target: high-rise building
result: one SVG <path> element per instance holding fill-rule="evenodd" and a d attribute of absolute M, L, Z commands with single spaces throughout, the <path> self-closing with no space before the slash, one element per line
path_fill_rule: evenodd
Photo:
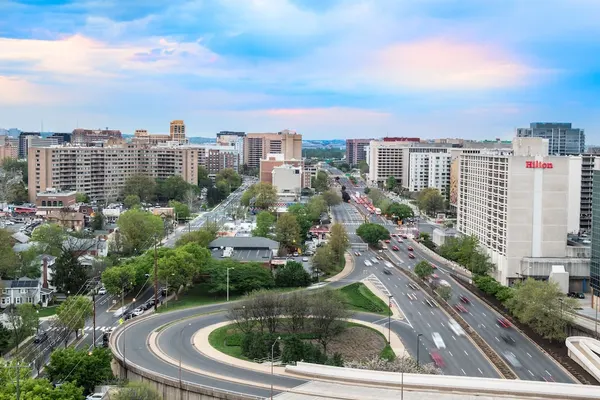
<path fill-rule="evenodd" d="M 310 187 L 310 174 L 304 170 L 304 161 L 300 159 L 285 159 L 282 153 L 277 153 L 273 154 L 268 154 L 265 158 L 260 161 L 259 177 L 260 181 L 273 184 L 273 169 L 286 165 L 297 168 L 300 172 L 302 176 L 301 177 L 302 188 L 306 187 Z"/>
<path fill-rule="evenodd" d="M 418 148 L 410 149 L 408 190 L 412 192 L 417 192 L 427 188 L 437 188 L 444 196 L 449 189 L 450 181 L 451 154 L 446 152 L 416 152 Z"/>
<path fill-rule="evenodd" d="M 260 160 L 266 158 L 268 154 L 283 154 L 285 160 L 292 159 L 300 160 L 302 157 L 302 135 L 290 130 L 285 130 L 278 133 L 248 133 L 244 139 L 244 163 L 250 168 L 260 168 Z"/>
<path fill-rule="evenodd" d="M 198 150 L 198 163 L 208 171 L 209 176 L 215 176 L 224 169 L 233 169 L 238 172 L 239 166 L 240 154 L 236 147 L 211 144 L 206 144 L 202 145 L 193 145 L 189 146 Z"/>
<path fill-rule="evenodd" d="M 457 230 L 463 234 L 476 236 L 496 267 L 494 274 L 502 284 L 509 285 L 518 280 L 529 277 L 546 279 L 555 266 L 563 266 L 570 277 L 571 290 L 581 292 L 589 275 L 589 259 L 567 245 L 567 234 L 578 232 L 579 228 L 582 160 L 580 156 L 548 156 L 548 141 L 540 138 L 514 138 L 513 151 L 501 150 L 485 150 L 475 154 L 461 153 L 459 159 L 457 212 Z"/>
<path fill-rule="evenodd" d="M 97 130 L 78 128 L 73 131 L 71 137 L 71 144 L 79 146 L 88 146 L 100 142 L 105 142 L 112 139 L 113 140 L 122 141 L 122 134 L 120 130 L 109 130 L 108 128 L 103 130 L 101 129 Z"/>
<path fill-rule="evenodd" d="M 600 300 L 600 169 L 595 169 L 593 172 L 593 185 L 592 208 L 591 248 L 590 275 L 590 284 L 593 291 L 592 302 L 592 307 L 597 310 L 600 306 L 599 302 Z"/>
<path fill-rule="evenodd" d="M 173 120 L 170 124 L 170 132 L 171 140 L 180 143 L 180 144 L 187 143 L 186 132 L 186 128 L 183 120 Z"/>
<path fill-rule="evenodd" d="M 157 146 L 119 145 L 101 147 L 79 146 L 60 146 L 29 149 L 28 170 L 29 181 L 28 185 L 30 201 L 35 202 L 37 193 L 53 188 L 60 191 L 76 190 L 77 192 L 87 194 L 91 200 L 102 201 L 110 201 L 116 199 L 120 194 L 127 179 L 135 174 L 143 174 L 160 180 L 177 175 L 192 184 L 198 184 L 198 149 L 184 146 Z"/>
<path fill-rule="evenodd" d="M 585 134 L 583 129 L 572 128 L 572 123 L 531 123 L 529 128 L 517 128 L 517 137 L 537 137 L 549 140 L 549 155 L 579 155 L 585 153 Z"/>
<path fill-rule="evenodd" d="M 592 226 L 593 190 L 594 178 L 593 178 L 595 170 L 600 168 L 600 157 L 592 154 L 582 154 L 582 161 L 581 184 L 580 222 L 580 231 L 583 233 L 587 233 L 591 232 Z"/>
<path fill-rule="evenodd" d="M 58 140 L 58 144 L 69 143 L 71 142 L 71 133 L 64 133 L 56 132 L 49 136 L 51 138 L 55 138 Z"/>
<path fill-rule="evenodd" d="M 350 165 L 356 165 L 360 162 L 366 160 L 366 149 L 369 145 L 372 139 L 346 139 L 346 162 Z"/>
<path fill-rule="evenodd" d="M 37 132 L 21 132 L 19 135 L 19 146 L 18 157 L 19 159 L 23 159 L 27 158 L 28 153 L 27 142 L 27 137 L 30 136 L 35 136 L 39 137 L 41 133 Z"/>
<path fill-rule="evenodd" d="M 9 140 L 12 139 L 5 135 L 0 135 L 0 164 L 5 158 L 18 159 L 18 141 L 16 147 L 14 141 Z"/>
<path fill-rule="evenodd" d="M 31 148 L 47 147 L 52 146 L 56 146 L 60 144 L 58 137 L 48 137 L 44 138 L 39 136 L 27 136 L 26 139 L 26 144 L 27 152 Z"/>
<path fill-rule="evenodd" d="M 238 156 L 237 165 L 240 166 L 243 164 L 244 148 L 244 139 L 246 135 L 244 132 L 220 131 L 222 132 L 217 133 L 217 144 L 223 146 L 232 146 L 238 152 Z"/>

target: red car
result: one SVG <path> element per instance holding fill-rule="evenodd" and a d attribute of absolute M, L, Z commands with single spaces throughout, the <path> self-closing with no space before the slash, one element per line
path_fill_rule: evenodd
<path fill-rule="evenodd" d="M 400 243 L 403 243 L 403 240 L 399 238 L 396 240 Z"/>
<path fill-rule="evenodd" d="M 394 233 L 393 233 L 389 235 L 392 237 L 396 237 L 398 235 Z"/>
<path fill-rule="evenodd" d="M 409 251 L 413 251 L 413 248 L 410 246 L 408 246 L 407 249 Z"/>
<path fill-rule="evenodd" d="M 454 307 L 458 312 L 464 313 L 468 312 L 466 308 L 463 305 L 459 304 L 455 304 Z"/>
<path fill-rule="evenodd" d="M 408 239 L 408 236 L 404 234 L 402 236 L 403 239 Z"/>
<path fill-rule="evenodd" d="M 497 319 L 498 326 L 499 325 L 504 328 L 509 328 L 511 325 L 509 321 L 505 318 L 501 317 Z"/>
<path fill-rule="evenodd" d="M 460 301 L 466 304 L 469 304 L 470 302 L 470 301 L 466 296 L 462 295 L 459 296 Z"/>
<path fill-rule="evenodd" d="M 436 265 L 432 264 L 431 265 L 431 266 L 434 270 L 438 268 Z"/>
<path fill-rule="evenodd" d="M 385 240 L 385 243 L 390 243 L 390 242 L 389 238 L 388 240 Z"/>
<path fill-rule="evenodd" d="M 394 245 L 393 247 L 392 245 L 392 250 L 395 251 L 399 251 L 399 250 L 398 246 Z"/>
<path fill-rule="evenodd" d="M 411 259 L 414 259 L 415 257 L 413 253 L 408 253 L 408 257 Z"/>
<path fill-rule="evenodd" d="M 445 365 L 444 361 L 441 355 L 436 351 L 431 351 L 430 354 L 430 356 L 435 365 L 439 368 L 443 368 Z"/>

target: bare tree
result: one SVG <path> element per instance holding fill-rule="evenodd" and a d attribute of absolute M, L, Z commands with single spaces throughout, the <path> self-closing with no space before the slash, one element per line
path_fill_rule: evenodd
<path fill-rule="evenodd" d="M 256 291 L 249 294 L 244 302 L 242 302 L 242 307 L 246 307 L 254 320 L 262 333 L 266 329 L 271 334 L 275 333 L 279 325 L 280 319 L 280 315 L 283 309 L 283 299 L 281 294 L 271 292 L 264 290 Z"/>
<path fill-rule="evenodd" d="M 283 326 L 289 333 L 294 334 L 300 333 L 304 330 L 311 312 L 311 303 L 305 293 L 293 292 L 284 299 L 283 311 L 286 317 L 282 322 Z"/>
<path fill-rule="evenodd" d="M 193 189 L 189 189 L 184 193 L 184 197 L 183 199 L 185 204 L 187 204 L 190 211 L 190 213 L 193 209 L 194 203 L 197 200 L 198 196 L 194 190 Z"/>
<path fill-rule="evenodd" d="M 327 346 L 333 339 L 344 331 L 346 327 L 344 319 L 348 318 L 350 314 L 339 294 L 335 291 L 326 289 L 314 294 L 310 299 L 311 303 L 311 312 L 312 316 L 311 321 L 313 330 L 317 337 L 317 341 L 323 346 L 324 353 L 327 354 Z"/>
<path fill-rule="evenodd" d="M 228 319 L 234 322 L 235 324 L 242 333 L 247 334 L 251 332 L 257 324 L 257 321 L 253 319 L 253 313 L 251 307 L 247 307 L 246 300 L 241 307 L 230 308 L 228 312 Z"/>

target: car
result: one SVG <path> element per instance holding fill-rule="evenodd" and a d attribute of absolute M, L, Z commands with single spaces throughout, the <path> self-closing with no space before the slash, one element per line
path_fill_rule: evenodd
<path fill-rule="evenodd" d="M 377 256 L 375 257 L 379 260 L 383 260 L 383 257 L 381 256 Z"/>
<path fill-rule="evenodd" d="M 390 242 L 390 240 L 388 239 L 384 241 L 385 243 L 389 244 Z"/>
<path fill-rule="evenodd" d="M 101 287 L 98 291 L 98 295 L 104 295 L 108 292 L 107 291 L 105 287 Z"/>
<path fill-rule="evenodd" d="M 104 399 L 105 395 L 101 393 L 93 393 L 95 394 L 91 394 L 86 397 L 86 400 L 100 400 Z"/>
<path fill-rule="evenodd" d="M 408 239 L 408 236 L 405 234 L 403 234 L 402 237 L 404 239 Z"/>
<path fill-rule="evenodd" d="M 465 332 L 464 330 L 457 321 L 453 319 L 449 319 L 448 324 L 449 327 L 455 335 L 460 336 L 465 336 Z"/>
<path fill-rule="evenodd" d="M 408 293 L 407 291 L 407 296 L 411 301 L 415 301 L 417 300 L 417 296 L 413 293 Z"/>
<path fill-rule="evenodd" d="M 444 340 L 438 332 L 433 332 L 432 335 L 432 339 L 435 345 L 438 349 L 445 349 L 446 347 Z"/>
<path fill-rule="evenodd" d="M 361 254 L 357 251 L 353 254 L 355 254 L 355 256 L 359 257 Z"/>
<path fill-rule="evenodd" d="M 431 351 L 430 354 L 430 356 L 435 365 L 439 368 L 443 368 L 445 365 L 444 361 L 442 357 L 439 352 L 435 351 Z"/>
<path fill-rule="evenodd" d="M 383 271 L 384 274 L 388 275 L 392 275 L 392 273 L 390 269 L 388 268 L 384 268 Z"/>
<path fill-rule="evenodd" d="M 367 260 L 365 260 L 364 263 L 365 266 L 371 266 L 373 265 L 371 261 Z"/>
<path fill-rule="evenodd" d="M 408 245 L 407 250 L 412 252 L 413 250 L 413 249 L 410 245 L 409 247 Z"/>
<path fill-rule="evenodd" d="M 298 257 L 299 253 L 295 252 L 293 254 L 294 257 Z"/>
<path fill-rule="evenodd" d="M 122 315 L 122 319 L 125 321 L 126 321 L 136 316 L 131 312 L 129 311 Z"/>
<path fill-rule="evenodd" d="M 426 297 L 425 302 L 428 306 L 433 308 L 436 307 L 437 307 L 437 303 L 436 303 L 433 301 L 427 298 Z"/>
<path fill-rule="evenodd" d="M 434 269 L 435 270 L 439 268 L 434 264 L 430 264 L 433 270 Z"/>
<path fill-rule="evenodd" d="M 407 286 L 408 287 L 413 290 L 419 290 L 419 286 L 414 283 L 408 283 Z"/>
<path fill-rule="evenodd" d="M 506 343 L 510 345 L 515 345 L 516 343 L 515 339 L 511 336 L 507 334 L 503 334 L 505 335 L 501 335 L 502 340 Z"/>
<path fill-rule="evenodd" d="M 408 253 L 408 257 L 411 259 L 415 259 L 415 257 L 413 253 Z"/>
<path fill-rule="evenodd" d="M 499 325 L 504 328 L 509 328 L 511 325 L 509 321 L 506 318 L 500 317 L 496 320 L 498 324 Z"/>
<path fill-rule="evenodd" d="M 459 297 L 460 301 L 466 304 L 470 304 L 470 300 L 465 296 L 464 295 L 460 295 Z"/>
<path fill-rule="evenodd" d="M 403 243 L 403 240 L 399 238 L 396 240 L 400 243 Z"/>
<path fill-rule="evenodd" d="M 457 304 L 454 305 L 455 310 L 461 313 L 465 313 L 468 312 L 466 308 L 462 305 L 457 303 Z"/>
<path fill-rule="evenodd" d="M 399 250 L 398 246 L 394 245 L 393 247 L 392 245 L 392 250 L 395 251 L 399 251 Z"/>
<path fill-rule="evenodd" d="M 302 260 L 304 262 L 308 262 L 309 260 L 309 258 L 307 257 L 303 257 Z"/>
<path fill-rule="evenodd" d="M 47 332 L 42 332 L 38 334 L 37 334 L 34 339 L 34 344 L 38 344 L 42 343 L 48 339 L 48 337 L 49 337 Z"/>
<path fill-rule="evenodd" d="M 585 299 L 585 294 L 581 292 L 579 293 L 577 293 L 577 298 L 581 299 Z"/>
<path fill-rule="evenodd" d="M 132 311 L 132 314 L 137 317 L 138 316 L 142 315 L 145 310 L 141 307 L 138 307 Z"/>
<path fill-rule="evenodd" d="M 390 236 L 393 237 L 397 237 L 397 234 L 393 233 L 391 233 Z"/>
<path fill-rule="evenodd" d="M 373 257 L 372 256 L 371 260 L 373 264 L 379 264 L 379 260 L 377 258 Z"/>
<path fill-rule="evenodd" d="M 509 351 L 505 351 L 504 353 L 503 351 L 503 355 L 508 362 L 515 368 L 520 368 L 521 366 L 521 364 L 514 353 Z"/>

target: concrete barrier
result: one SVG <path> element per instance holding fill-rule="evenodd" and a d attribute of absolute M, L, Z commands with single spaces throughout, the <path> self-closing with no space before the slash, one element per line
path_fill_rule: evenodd
<path fill-rule="evenodd" d="M 581 336 L 573 336 L 566 339 L 566 345 L 568 349 L 568 356 L 572 359 L 600 382 L 600 355 L 600 341 L 592 338 Z"/>

